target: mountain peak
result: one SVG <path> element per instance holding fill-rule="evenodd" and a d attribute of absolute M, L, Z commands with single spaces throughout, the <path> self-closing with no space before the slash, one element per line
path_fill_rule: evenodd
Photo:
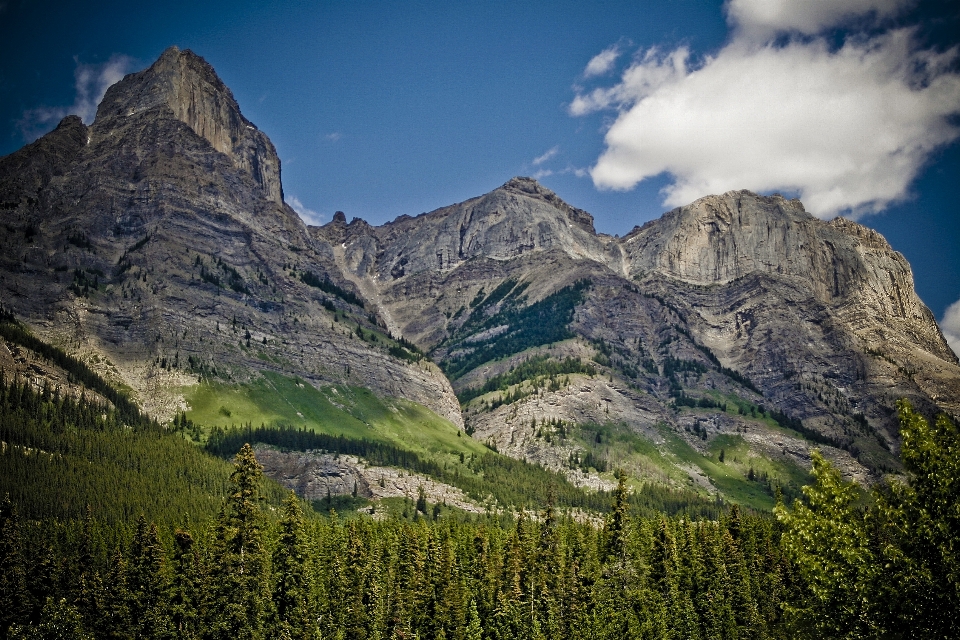
<path fill-rule="evenodd" d="M 249 173 L 259 184 L 266 197 L 279 204 L 283 202 L 279 159 L 270 140 L 244 117 L 232 93 L 207 61 L 191 51 L 171 46 L 147 69 L 127 76 L 108 89 L 99 107 L 93 127 L 99 131 L 110 131 L 123 127 L 134 118 L 146 113 L 155 119 L 159 110 L 189 126 L 192 131 L 205 140 L 217 151 L 230 157 L 236 167 Z"/>
<path fill-rule="evenodd" d="M 557 196 L 554 192 L 540 184 L 536 179 L 530 177 L 516 176 L 496 190 L 537 199 L 547 203 L 564 213 L 569 221 L 584 230 L 595 235 L 594 220 L 592 215 L 585 211 L 570 205 Z"/>

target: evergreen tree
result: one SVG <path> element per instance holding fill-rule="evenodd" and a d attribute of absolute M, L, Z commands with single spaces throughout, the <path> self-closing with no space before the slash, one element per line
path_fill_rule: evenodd
<path fill-rule="evenodd" d="M 212 620 L 206 631 L 212 638 L 258 640 L 264 637 L 263 626 L 270 603 L 269 586 L 269 558 L 263 541 L 263 518 L 260 508 L 261 496 L 262 469 L 250 445 L 246 443 L 235 458 L 233 471 L 230 477 L 232 489 L 217 525 L 214 584 L 217 593 L 211 612 Z"/>
<path fill-rule="evenodd" d="M 108 576 L 106 592 L 100 617 L 94 627 L 93 632 L 98 638 L 113 639 L 130 638 L 134 625 L 131 615 L 132 596 L 128 584 L 128 564 L 122 551 L 118 548 L 114 556 Z"/>
<path fill-rule="evenodd" d="M 52 598 L 48 598 L 42 610 L 39 622 L 36 626 L 22 625 L 15 625 L 11 628 L 9 636 L 11 640 L 92 640 L 92 637 L 83 628 L 81 616 L 77 608 L 70 604 L 64 599 L 55 600 Z"/>
<path fill-rule="evenodd" d="M 177 639 L 190 640 L 198 638 L 200 633 L 199 622 L 203 617 L 201 609 L 203 584 L 199 557 L 193 537 L 187 530 L 177 529 L 174 533 L 174 554 L 169 607 L 170 621 Z"/>
<path fill-rule="evenodd" d="M 135 638 L 161 638 L 169 634 L 169 619 L 167 614 L 168 588 L 169 584 L 165 569 L 165 553 L 159 538 L 159 533 L 155 523 L 148 525 L 142 513 L 137 522 L 135 534 L 131 546 L 128 573 L 128 587 L 131 595 L 130 606 Z"/>
<path fill-rule="evenodd" d="M 483 631 L 475 600 L 471 599 L 468 616 L 467 626 L 464 635 L 464 640 L 483 640 Z"/>
<path fill-rule="evenodd" d="M 0 637 L 4 636 L 12 624 L 17 623 L 23 624 L 28 622 L 31 608 L 31 599 L 27 584 L 27 569 L 19 518 L 16 508 L 12 503 L 8 494 L 0 505 Z"/>
<path fill-rule="evenodd" d="M 622 469 L 615 472 L 618 482 L 614 497 L 615 501 L 612 512 L 608 518 L 604 528 L 605 548 L 605 556 L 608 561 L 621 563 L 625 560 L 628 520 L 628 507 L 626 483 L 626 474 Z"/>
<path fill-rule="evenodd" d="M 311 570 L 310 559 L 306 548 L 304 515 L 300 505 L 300 499 L 291 491 L 283 505 L 282 518 L 280 522 L 280 537 L 273 555 L 273 571 L 275 578 L 273 598 L 276 610 L 277 629 L 281 630 L 295 640 L 313 638 L 316 632 L 314 618 L 311 613 L 310 598 L 312 590 L 310 582 Z"/>

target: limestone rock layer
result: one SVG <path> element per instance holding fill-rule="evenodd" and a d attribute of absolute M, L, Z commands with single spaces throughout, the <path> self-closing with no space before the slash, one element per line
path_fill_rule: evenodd
<path fill-rule="evenodd" d="M 908 397 L 924 411 L 960 414 L 960 365 L 913 287 L 910 265 L 878 233 L 849 220 L 818 221 L 797 201 L 739 191 L 705 197 L 617 238 L 595 232 L 592 217 L 529 178 L 513 178 L 490 193 L 424 214 L 375 226 L 339 213 L 324 227 L 307 227 L 283 201 L 279 158 L 268 138 L 243 116 L 231 92 L 202 58 L 172 46 L 148 69 L 128 76 L 108 90 L 91 127 L 71 116 L 38 141 L 0 160 L 0 294 L 3 302 L 45 338 L 96 365 L 104 374 L 129 387 L 148 410 L 164 420 L 185 407 L 183 390 L 204 378 L 225 383 L 250 382 L 264 370 L 299 376 L 315 385 L 344 384 L 418 402 L 507 453 L 567 471 L 575 445 L 543 441 L 539 424 L 619 424 L 658 443 L 667 428 L 699 450 L 716 434 L 738 434 L 755 450 L 804 464 L 811 441 L 821 442 L 853 478 L 888 469 L 897 447 L 896 399 Z M 483 392 L 484 386 L 534 362 L 576 362 L 584 370 L 538 381 L 533 378 Z M 774 411 L 797 432 L 772 431 L 742 413 L 744 406 Z M 690 400 L 739 401 L 742 412 L 686 410 Z M 403 339 L 430 355 L 420 361 L 389 345 L 389 336 Z M 578 483 L 604 487 L 599 477 L 577 477 Z"/>

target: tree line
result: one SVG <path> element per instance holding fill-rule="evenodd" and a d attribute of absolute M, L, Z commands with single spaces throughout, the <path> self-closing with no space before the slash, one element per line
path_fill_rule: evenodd
<path fill-rule="evenodd" d="M 56 536 L 54 526 L 21 520 L 9 499 L 0 510 L 0 527 L 3 531 L 0 623 L 10 638 L 46 638 L 57 627 L 66 638 L 448 638 L 479 639 L 556 638 L 781 637 L 782 605 L 799 586 L 781 549 L 777 527 L 772 519 L 732 511 L 718 520 L 632 516 L 623 477 L 603 526 L 559 516 L 551 505 L 536 513 L 521 511 L 508 527 L 453 519 L 411 521 L 307 517 L 299 500 L 290 494 L 276 519 L 264 508 L 261 469 L 249 444 L 235 456 L 230 490 L 219 516 L 208 526 L 166 528 L 139 517 L 130 535 L 107 536 L 114 546 L 103 554 L 103 525 L 90 515 L 69 527 L 73 536 Z"/>

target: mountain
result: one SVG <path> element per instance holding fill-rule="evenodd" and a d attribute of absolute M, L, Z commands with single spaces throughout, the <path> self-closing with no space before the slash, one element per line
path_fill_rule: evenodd
<path fill-rule="evenodd" d="M 244 381 L 262 370 L 293 372 L 310 380 L 362 385 L 380 394 L 408 398 L 459 424 L 459 410 L 448 383 L 433 364 L 404 362 L 359 339 L 332 318 L 339 313 L 373 329 L 351 284 L 339 273 L 330 244 L 316 242 L 293 211 L 282 200 L 279 158 L 267 137 L 242 116 L 234 98 L 207 63 L 193 53 L 170 48 L 147 70 L 128 76 L 108 90 L 90 127 L 69 116 L 49 135 L 0 161 L 1 193 L 5 230 L 0 270 L 5 305 L 30 322 L 39 335 L 88 359 L 119 383 L 131 387 L 137 400 L 152 414 L 167 421 L 185 405 L 180 390 L 205 374 L 219 380 Z"/>
<path fill-rule="evenodd" d="M 255 421 L 361 434 L 441 452 L 429 434 L 462 430 L 501 452 L 557 470 L 579 485 L 610 488 L 614 466 L 651 483 L 720 493 L 732 499 L 769 501 L 773 483 L 797 483 L 805 477 L 811 447 L 818 446 L 849 476 L 867 482 L 898 468 L 895 400 L 906 396 L 922 411 L 960 415 L 960 365 L 914 290 L 909 264 L 879 234 L 849 220 L 816 220 L 799 201 L 738 191 L 703 198 L 617 238 L 596 232 L 592 217 L 529 178 L 515 178 L 484 196 L 377 227 L 339 213 L 323 227 L 307 227 L 283 201 L 280 161 L 270 140 L 244 117 L 229 90 L 200 56 L 173 47 L 148 69 L 128 76 L 108 90 L 91 127 L 69 116 L 54 131 L 0 161 L 0 286 L 4 307 L 26 321 L 38 335 L 83 360 L 124 389 L 149 413 L 166 423 L 182 412 L 210 427 Z"/>

